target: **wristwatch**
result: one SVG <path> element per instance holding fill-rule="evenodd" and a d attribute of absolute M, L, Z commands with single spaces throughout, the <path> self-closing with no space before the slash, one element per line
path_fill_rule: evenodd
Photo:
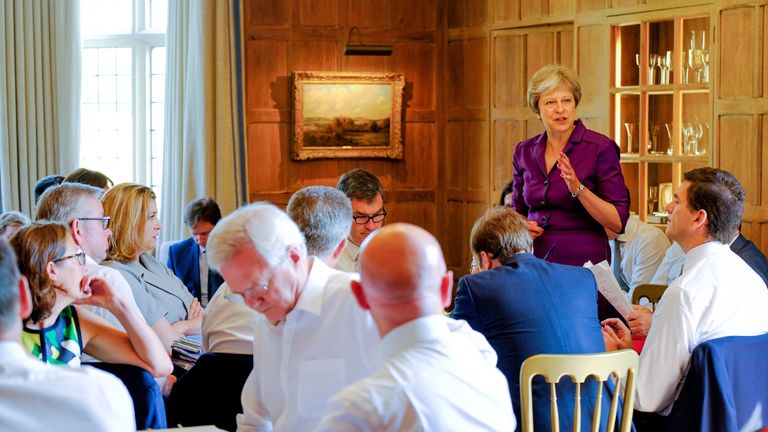
<path fill-rule="evenodd" d="M 580 183 L 576 192 L 571 192 L 571 194 L 573 198 L 578 198 L 582 193 L 585 189 L 585 186 L 581 183 Z"/>

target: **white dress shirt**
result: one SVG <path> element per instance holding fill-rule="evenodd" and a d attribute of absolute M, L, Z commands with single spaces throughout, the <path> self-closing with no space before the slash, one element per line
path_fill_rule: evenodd
<path fill-rule="evenodd" d="M 335 269 L 347 272 L 352 272 L 359 273 L 360 269 L 359 254 L 360 250 L 360 246 L 356 245 L 350 240 L 348 239 L 345 247 L 339 257 L 334 267 Z"/>
<path fill-rule="evenodd" d="M 225 281 L 218 289 L 209 302 L 202 319 L 202 346 L 205 352 L 212 352 L 242 354 L 253 354 L 253 347 L 254 321 L 259 314 L 244 303 L 235 303 L 227 300 L 226 296 L 233 293 Z"/>
<path fill-rule="evenodd" d="M 135 431 L 135 424 L 132 401 L 125 387 L 115 376 L 89 367 L 73 368 L 46 364 L 26 354 L 19 343 L 11 341 L 0 341 L 0 431 L 44 431 L 48 430 L 75 431 Z"/>
<path fill-rule="evenodd" d="M 254 340 L 254 367 L 244 386 L 242 396 L 243 413 L 237 416 L 238 431 L 299 431 L 308 430 L 317 423 L 329 398 L 343 387 L 369 374 L 374 370 L 380 341 L 375 325 L 370 315 L 359 307 L 350 289 L 350 281 L 358 275 L 332 269 L 317 258 L 311 258 L 311 269 L 296 306 L 279 325 L 271 325 L 261 313 L 255 321 Z"/>
<path fill-rule="evenodd" d="M 635 215 L 631 215 L 627 222 L 624 233 L 618 236 L 616 240 L 611 241 L 612 251 L 614 242 L 618 241 L 621 254 L 621 269 L 625 282 L 630 288 L 630 292 L 638 285 L 650 282 L 670 245 L 669 241 L 665 234 L 659 229 L 643 222 Z"/>
<path fill-rule="evenodd" d="M 482 335 L 470 329 L 466 321 L 458 321 L 439 315 L 432 315 L 410 321 L 394 329 L 383 338 L 381 350 L 386 362 L 378 372 L 349 386 L 334 396 L 323 419 L 316 430 L 324 431 L 514 431 L 516 423 L 506 379 L 496 367 L 496 354 Z"/>
<path fill-rule="evenodd" d="M 686 255 L 683 273 L 667 288 L 653 316 L 653 323 L 648 334 L 640 359 L 635 408 L 642 411 L 668 414 L 687 369 L 691 353 L 697 345 L 708 340 L 729 336 L 751 336 L 768 332 L 768 293 L 762 280 L 743 260 L 722 243 L 711 241 L 691 249 Z"/>
<path fill-rule="evenodd" d="M 671 246 L 667 250 L 664 257 L 652 279 L 650 283 L 667 285 L 674 281 L 682 272 L 685 259 L 685 254 L 677 242 L 673 242 Z"/>

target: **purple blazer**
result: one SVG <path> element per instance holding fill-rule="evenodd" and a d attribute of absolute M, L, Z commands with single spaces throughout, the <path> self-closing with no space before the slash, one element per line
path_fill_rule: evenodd
<path fill-rule="evenodd" d="M 546 231 L 534 241 L 534 255 L 556 263 L 581 266 L 589 259 L 595 264 L 603 260 L 610 261 L 611 253 L 608 241 L 602 226 L 592 218 L 577 198 L 573 198 L 560 174 L 556 163 L 548 174 L 546 170 L 545 155 L 547 137 L 545 133 L 520 142 L 515 149 L 513 162 L 514 168 L 512 205 L 518 213 L 538 222 Z M 583 185 L 604 200 L 614 205 L 618 211 L 623 230 L 629 215 L 629 200 L 619 160 L 619 148 L 613 140 L 601 134 L 587 129 L 581 120 L 576 120 L 574 129 L 564 150 Z"/>

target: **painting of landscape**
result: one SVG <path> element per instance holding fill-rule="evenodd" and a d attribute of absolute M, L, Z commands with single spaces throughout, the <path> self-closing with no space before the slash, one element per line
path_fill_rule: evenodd
<path fill-rule="evenodd" d="M 293 87 L 294 107 L 293 111 L 294 129 L 294 143 L 291 156 L 297 160 L 321 158 L 354 158 L 377 157 L 401 159 L 403 154 L 402 141 L 402 95 L 405 82 L 404 75 L 399 73 L 293 72 Z"/>
<path fill-rule="evenodd" d="M 305 147 L 339 147 L 356 146 L 377 147 L 389 145 L 390 127 L 390 118 L 392 110 L 392 86 L 388 84 L 338 84 L 306 83 L 304 87 L 303 137 Z"/>

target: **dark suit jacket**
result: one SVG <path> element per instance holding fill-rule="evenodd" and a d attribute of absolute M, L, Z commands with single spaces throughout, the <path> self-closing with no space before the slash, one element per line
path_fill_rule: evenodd
<path fill-rule="evenodd" d="M 170 246 L 167 264 L 168 268 L 175 273 L 177 277 L 181 280 L 193 296 L 201 300 L 199 256 L 199 247 L 195 242 L 193 238 L 190 238 Z M 219 273 L 209 270 L 208 279 L 208 299 L 212 298 L 219 286 L 223 283 L 223 279 Z"/>
<path fill-rule="evenodd" d="M 552 263 L 537 258 L 530 254 L 518 254 L 508 260 L 503 266 L 464 277 L 460 280 L 452 316 L 457 319 L 465 319 L 472 328 L 485 336 L 498 355 L 498 368 L 506 375 L 516 417 L 521 420 L 519 385 L 520 366 L 525 359 L 536 354 L 574 354 L 604 352 L 605 348 L 596 306 L 597 290 L 595 279 L 590 271 L 583 268 Z M 549 389 L 540 376 L 534 379 L 534 430 L 551 430 L 550 415 Z M 558 400 L 561 430 L 573 430 L 573 385 L 564 378 L 558 386 Z M 593 383 L 582 387 L 582 426 L 591 427 L 596 387 Z M 610 399 L 604 396 L 603 423 L 607 416 Z"/>
<path fill-rule="evenodd" d="M 764 283 L 768 286 L 768 261 L 765 256 L 750 240 L 746 239 L 743 235 L 739 234 L 735 241 L 731 244 L 730 249 L 739 256 L 763 279 Z"/>

